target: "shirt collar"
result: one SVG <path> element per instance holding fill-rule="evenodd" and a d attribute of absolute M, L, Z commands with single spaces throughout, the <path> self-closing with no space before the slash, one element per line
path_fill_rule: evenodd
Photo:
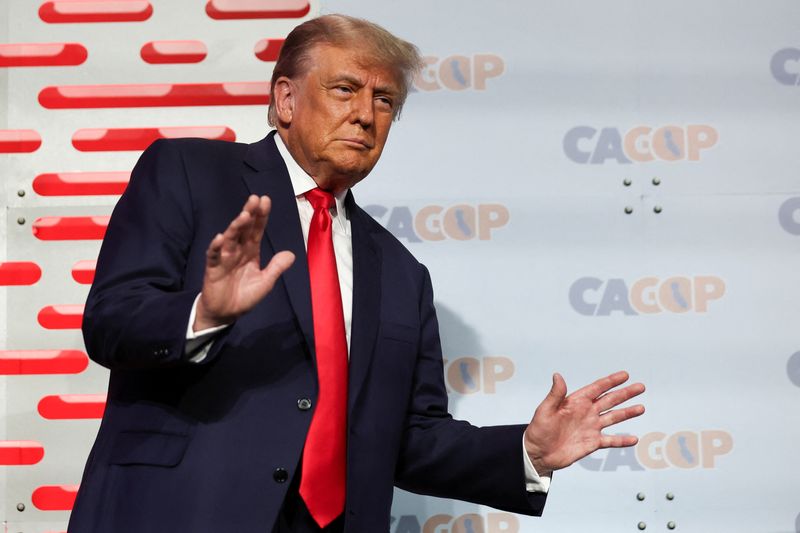
<path fill-rule="evenodd" d="M 276 132 L 273 137 L 277 148 L 286 166 L 291 182 L 295 198 L 304 197 L 305 193 L 317 187 L 317 185 L 311 176 L 305 172 L 293 158 L 276 130 Z M 336 212 L 347 214 L 344 201 L 348 191 L 347 189 L 335 195 Z"/>

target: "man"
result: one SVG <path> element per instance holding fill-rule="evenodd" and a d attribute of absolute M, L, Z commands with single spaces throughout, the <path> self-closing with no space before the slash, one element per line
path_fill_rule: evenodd
<path fill-rule="evenodd" d="M 107 409 L 87 465 L 70 524 L 69 532 L 287 532 L 340 531 L 368 533 L 388 530 L 393 485 L 417 492 L 474 501 L 515 512 L 541 515 L 551 473 L 602 447 L 634 445 L 635 437 L 603 436 L 603 428 L 643 413 L 643 407 L 614 408 L 644 390 L 640 383 L 617 389 L 628 377 L 621 371 L 569 395 L 559 374 L 529 425 L 478 428 L 450 418 L 430 279 L 426 271 L 397 240 L 357 206 L 350 190 L 376 163 L 421 61 L 416 48 L 371 23 L 335 14 L 303 23 L 288 36 L 273 74 L 269 118 L 277 130 L 253 145 L 191 140 L 156 142 L 143 154 L 112 216 L 86 308 L 83 331 L 90 357 L 111 369 Z"/>

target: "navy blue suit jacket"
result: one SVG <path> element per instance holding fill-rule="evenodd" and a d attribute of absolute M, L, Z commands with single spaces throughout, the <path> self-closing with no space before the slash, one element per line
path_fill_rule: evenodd
<path fill-rule="evenodd" d="M 271 136 L 251 145 L 191 139 L 155 142 L 141 157 L 111 218 L 86 306 L 83 327 L 86 348 L 93 360 L 111 369 L 106 411 L 86 467 L 70 523 L 70 533 L 209 532 L 265 533 L 271 530 L 300 458 L 313 411 L 299 408 L 299 399 L 316 399 L 317 384 L 307 261 L 296 204 L 288 173 Z M 388 532 L 393 485 L 416 492 L 466 500 L 525 514 L 541 514 L 545 496 L 526 494 L 521 449 L 523 426 L 476 427 L 449 417 L 438 329 L 429 274 L 394 237 L 357 206 L 349 193 L 346 202 L 352 228 L 354 290 L 349 375 L 348 448 L 346 531 L 353 533 Z M 264 265 L 276 251 L 291 250 L 297 260 L 262 302 L 217 337 L 207 358 L 200 365 L 187 361 L 184 351 L 187 320 L 202 283 L 207 245 L 240 211 L 249 194 L 269 195 L 273 206 L 262 247 Z"/>

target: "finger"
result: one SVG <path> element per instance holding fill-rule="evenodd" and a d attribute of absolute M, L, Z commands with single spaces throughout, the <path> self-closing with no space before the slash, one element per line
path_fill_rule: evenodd
<path fill-rule="evenodd" d="M 609 411 L 600 416 L 601 427 L 606 428 L 619 423 L 642 415 L 645 411 L 644 406 L 640 404 L 630 407 Z"/>
<path fill-rule="evenodd" d="M 248 212 L 253 216 L 259 205 L 259 198 L 256 194 L 252 194 L 248 196 L 248 197 L 243 206 L 242 211 Z"/>
<path fill-rule="evenodd" d="M 573 393 L 572 395 L 585 396 L 594 400 L 615 387 L 625 382 L 630 378 L 626 371 L 620 371 L 609 375 L 581 388 Z"/>
<path fill-rule="evenodd" d="M 565 381 L 559 373 L 553 373 L 553 380 L 551 388 L 547 395 L 540 405 L 540 407 L 549 410 L 556 410 L 566 396 L 567 388 Z"/>
<path fill-rule="evenodd" d="M 645 386 L 640 383 L 635 383 L 624 388 L 606 393 L 596 400 L 595 403 L 598 412 L 603 412 L 613 408 L 636 396 L 642 394 L 645 390 Z"/>
<path fill-rule="evenodd" d="M 212 240 L 206 252 L 207 264 L 208 267 L 215 267 L 219 265 L 221 261 L 221 252 L 224 239 L 223 235 L 218 233 Z"/>
<path fill-rule="evenodd" d="M 248 241 L 255 245 L 259 245 L 263 235 L 271 208 L 271 200 L 266 196 L 261 196 L 253 215 L 253 224 L 249 229 L 249 233 L 247 237 Z"/>
<path fill-rule="evenodd" d="M 638 438 L 631 435 L 601 435 L 599 448 L 613 448 L 628 447 L 636 445 L 638 442 Z"/>
<path fill-rule="evenodd" d="M 265 288 L 267 292 L 272 289 L 277 280 L 293 263 L 295 259 L 295 255 L 291 252 L 287 251 L 282 251 L 273 256 L 269 263 L 262 271 L 262 278 L 265 284 Z"/>
<path fill-rule="evenodd" d="M 242 211 L 229 225 L 223 234 L 224 239 L 223 244 L 223 250 L 226 252 L 233 253 L 239 248 L 243 240 L 243 235 L 246 231 L 247 227 L 252 224 L 253 218 L 249 211 Z"/>

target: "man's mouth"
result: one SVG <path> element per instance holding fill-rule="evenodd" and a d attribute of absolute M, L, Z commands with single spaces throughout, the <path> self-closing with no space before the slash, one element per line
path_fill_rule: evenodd
<path fill-rule="evenodd" d="M 354 145 L 363 149 L 370 149 L 374 146 L 366 140 L 359 138 L 344 138 L 339 140 L 351 145 Z"/>

